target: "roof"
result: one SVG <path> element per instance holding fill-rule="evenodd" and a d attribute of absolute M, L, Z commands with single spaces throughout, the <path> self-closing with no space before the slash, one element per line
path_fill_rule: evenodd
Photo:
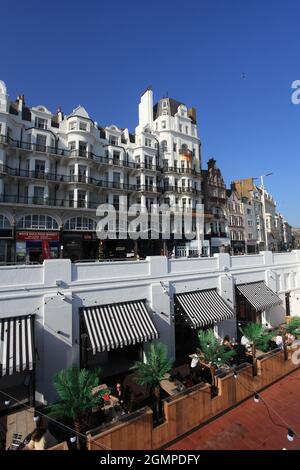
<path fill-rule="evenodd" d="M 162 98 L 162 99 L 158 101 L 159 102 L 155 104 L 153 108 L 153 117 L 154 121 L 157 117 L 163 115 L 163 110 L 167 109 L 169 115 L 173 116 L 177 113 L 179 105 L 180 106 L 185 104 L 172 98 Z M 162 102 L 164 102 L 167 101 L 168 103 L 168 108 L 162 108 Z"/>

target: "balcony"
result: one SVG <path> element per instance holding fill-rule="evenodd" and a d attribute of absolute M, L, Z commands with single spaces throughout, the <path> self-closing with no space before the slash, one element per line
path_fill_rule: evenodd
<path fill-rule="evenodd" d="M 195 176 L 200 176 L 200 173 L 195 170 L 196 169 L 188 168 L 184 168 L 170 167 L 164 166 L 162 169 L 163 173 L 170 173 L 183 174 Z"/>
<path fill-rule="evenodd" d="M 188 187 L 184 187 L 184 188 L 176 186 L 172 186 L 167 185 L 166 187 L 165 185 L 162 189 L 163 192 L 168 192 L 184 194 L 194 194 L 196 195 L 201 193 L 202 192 L 194 188 Z"/>
<path fill-rule="evenodd" d="M 76 201 L 63 199 L 59 199 L 47 197 L 29 197 L 25 196 L 11 195 L 4 194 L 0 196 L 0 203 L 6 203 L 12 205 L 14 204 L 27 205 L 48 206 L 53 207 L 76 208 Z M 93 209 L 95 210 L 101 202 L 88 202 L 80 199 L 77 203 L 77 208 Z"/>

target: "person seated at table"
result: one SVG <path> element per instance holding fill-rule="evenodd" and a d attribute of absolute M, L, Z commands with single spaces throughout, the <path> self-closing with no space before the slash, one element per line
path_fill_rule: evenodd
<path fill-rule="evenodd" d="M 228 351 L 229 351 L 233 349 L 233 346 L 231 342 L 230 341 L 229 335 L 226 335 L 224 338 L 223 342 L 223 346 L 225 346 L 227 352 Z"/>
<path fill-rule="evenodd" d="M 128 412 L 127 400 L 127 396 L 126 392 L 123 387 L 120 380 L 116 384 L 115 388 L 111 394 L 110 393 L 110 398 L 114 399 L 118 400 L 117 401 L 116 405 L 118 405 L 124 409 L 124 411 Z"/>
<path fill-rule="evenodd" d="M 57 441 L 53 435 L 49 432 L 46 420 L 44 417 L 40 417 L 37 423 L 36 428 L 31 435 L 30 440 L 26 447 L 26 450 L 45 450 L 54 446 L 57 444 Z"/>
<path fill-rule="evenodd" d="M 246 362 L 248 362 L 248 359 L 246 353 L 246 349 L 245 345 L 237 343 L 237 344 L 234 345 L 233 350 L 234 350 L 236 354 L 233 359 L 235 364 L 240 365 Z"/>

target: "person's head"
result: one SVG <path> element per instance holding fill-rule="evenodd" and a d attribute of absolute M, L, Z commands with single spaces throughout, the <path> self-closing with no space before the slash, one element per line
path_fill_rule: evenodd
<path fill-rule="evenodd" d="M 36 428 L 33 432 L 31 438 L 32 440 L 36 441 L 40 441 L 40 440 L 46 432 L 47 430 L 47 423 L 46 419 L 42 416 L 40 416 L 36 424 Z"/>
<path fill-rule="evenodd" d="M 119 380 L 116 384 L 116 389 L 117 391 L 121 391 L 122 389 L 122 385 L 120 381 Z"/>
<path fill-rule="evenodd" d="M 224 338 L 223 343 L 226 344 L 230 343 L 230 340 L 229 335 L 226 335 Z"/>

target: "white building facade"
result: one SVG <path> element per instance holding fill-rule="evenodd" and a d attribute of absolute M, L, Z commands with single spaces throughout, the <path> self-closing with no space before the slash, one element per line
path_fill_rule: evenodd
<path fill-rule="evenodd" d="M 24 375 L 34 369 L 34 390 L 37 399 L 42 402 L 54 400 L 53 377 L 56 372 L 73 364 L 89 367 L 100 365 L 107 376 L 122 372 L 129 367 L 129 359 L 142 358 L 150 342 L 158 338 L 167 345 L 170 357 L 177 359 L 183 349 L 186 353 L 185 362 L 194 347 L 190 339 L 200 325 L 212 327 L 220 338 L 229 335 L 232 339 L 237 337 L 237 289 L 241 287 L 252 290 L 254 285 L 259 295 L 259 290 L 269 292 L 276 302 L 260 312 L 256 318 L 275 327 L 284 321 L 288 305 L 289 313 L 296 316 L 300 310 L 300 251 L 295 251 L 288 253 L 277 253 L 267 252 L 249 256 L 245 255 L 231 257 L 227 254 L 218 254 L 211 258 L 183 259 L 171 259 L 161 256 L 138 261 L 110 262 L 72 263 L 68 260 L 46 260 L 43 264 L 30 266 L 22 265 L 0 267 L 0 301 L 1 369 L 0 388 L 4 390 L 25 381 Z M 120 328 L 112 328 L 119 313 L 129 314 L 134 316 Z M 109 321 L 105 321 L 100 329 L 96 319 L 104 318 L 109 314 Z M 136 329 L 143 320 L 140 333 L 136 337 Z M 31 322 L 32 334 L 28 324 L 23 330 L 23 322 Z M 107 337 L 103 336 L 107 328 L 111 328 Z M 194 304 L 193 298 L 201 299 Z M 213 305 L 209 301 L 213 295 Z M 122 339 L 125 331 L 127 339 Z M 216 305 L 220 306 L 218 313 Z"/>
<path fill-rule="evenodd" d="M 201 190 L 201 169 L 200 146 L 194 109 L 189 109 L 182 103 L 169 98 L 162 99 L 153 107 L 153 90 L 147 89 L 141 98 L 139 106 L 139 121 L 135 136 L 113 124 L 104 128 L 91 119 L 84 107 L 79 106 L 66 116 L 59 110 L 54 114 L 44 106 L 26 107 L 24 96 L 19 96 L 15 102 L 10 100 L 4 82 L 0 83 L 0 262 L 27 260 L 35 262 L 46 257 L 56 258 L 62 256 L 77 259 L 97 259 L 101 253 L 104 257 L 125 257 L 136 252 L 137 248 L 132 240 L 100 243 L 96 236 L 96 208 L 101 204 L 112 204 L 117 211 L 121 208 L 125 210 L 134 203 L 140 205 L 142 211 L 162 203 L 176 204 L 180 211 L 192 210 L 202 201 Z M 163 244 L 159 242 L 142 246 L 144 254 L 160 254 Z"/>

